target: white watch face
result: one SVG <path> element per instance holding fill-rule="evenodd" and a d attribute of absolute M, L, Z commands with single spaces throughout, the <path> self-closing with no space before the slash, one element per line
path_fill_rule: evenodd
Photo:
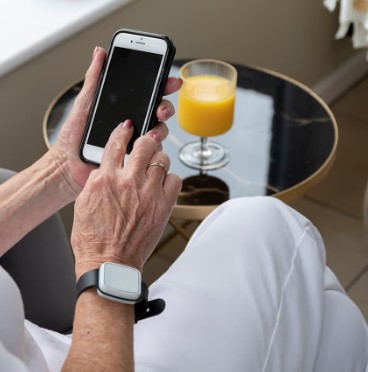
<path fill-rule="evenodd" d="M 119 264 L 111 263 L 105 263 L 100 267 L 99 276 L 99 282 L 98 289 L 101 295 L 113 296 L 125 302 L 125 299 L 127 303 L 131 302 L 134 303 L 141 297 L 141 273 L 137 270 L 131 267 Z"/>

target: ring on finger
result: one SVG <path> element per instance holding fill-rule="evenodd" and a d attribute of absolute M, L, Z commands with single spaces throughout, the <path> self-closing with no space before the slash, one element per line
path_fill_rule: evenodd
<path fill-rule="evenodd" d="M 165 175 L 169 174 L 168 173 L 168 169 L 163 163 L 157 162 L 153 162 L 148 165 L 147 170 L 151 167 L 158 167 L 162 168 L 165 172 Z"/>

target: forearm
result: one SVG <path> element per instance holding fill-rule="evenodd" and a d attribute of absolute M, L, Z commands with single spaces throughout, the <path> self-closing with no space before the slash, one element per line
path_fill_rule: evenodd
<path fill-rule="evenodd" d="M 62 371 L 116 371 L 129 372 L 134 371 L 133 338 L 134 310 L 133 306 L 106 300 L 98 296 L 95 289 L 91 289 L 82 293 L 77 302 L 73 332 L 73 338 L 70 350 L 63 367 Z"/>
<path fill-rule="evenodd" d="M 31 230 L 51 215 L 72 201 L 75 196 L 70 191 L 70 185 L 67 184 L 63 176 L 63 172 L 54 160 L 50 152 L 48 152 L 39 160 L 30 167 L 19 173 L 0 186 L 0 256 L 9 249 Z"/>

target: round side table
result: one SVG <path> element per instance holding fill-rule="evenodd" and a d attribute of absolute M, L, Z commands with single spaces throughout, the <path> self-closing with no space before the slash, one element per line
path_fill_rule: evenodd
<path fill-rule="evenodd" d="M 238 80 L 233 127 L 225 134 L 214 139 L 230 150 L 231 160 L 225 167 L 202 174 L 186 166 L 180 162 L 178 155 L 181 146 L 196 139 L 182 130 L 178 124 L 176 115 L 167 122 L 171 132 L 164 144 L 164 151 L 171 157 L 171 171 L 177 173 L 183 179 L 183 187 L 171 218 L 189 220 L 202 220 L 217 206 L 229 198 L 264 195 L 276 197 L 288 202 L 302 195 L 322 180 L 332 165 L 338 141 L 338 131 L 336 121 L 329 107 L 310 89 L 298 82 L 278 73 L 257 67 L 233 64 L 238 71 Z M 83 85 L 81 80 L 66 87 L 50 104 L 44 118 L 43 125 L 44 140 L 50 147 L 55 141 L 62 125 Z M 178 76 L 180 66 L 187 60 L 175 61 L 170 75 Z M 174 105 L 177 106 L 177 93 L 169 96 Z"/>

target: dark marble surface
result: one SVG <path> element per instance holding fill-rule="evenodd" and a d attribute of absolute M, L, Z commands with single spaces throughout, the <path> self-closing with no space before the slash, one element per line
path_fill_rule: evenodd
<path fill-rule="evenodd" d="M 231 157 L 230 163 L 223 168 L 202 175 L 181 163 L 177 155 L 182 145 L 198 139 L 180 129 L 176 117 L 169 120 L 170 135 L 164 144 L 164 150 L 171 156 L 171 171 L 176 173 L 184 180 L 183 189 L 177 204 L 188 205 L 210 205 L 219 204 L 226 199 L 242 196 L 273 195 L 291 188 L 306 180 L 321 168 L 334 150 L 337 133 L 332 118 L 320 100 L 298 84 L 268 72 L 249 67 L 234 64 L 238 71 L 238 84 L 235 108 L 235 117 L 232 129 L 223 135 L 209 138 L 223 145 L 229 149 Z M 70 109 L 71 105 L 81 88 L 81 83 L 69 90 L 56 102 L 47 119 L 47 132 L 50 143 L 54 143 L 58 130 Z M 171 75 L 178 76 L 180 62 L 177 61 Z M 169 97 L 176 107 L 177 104 L 177 94 Z"/>

